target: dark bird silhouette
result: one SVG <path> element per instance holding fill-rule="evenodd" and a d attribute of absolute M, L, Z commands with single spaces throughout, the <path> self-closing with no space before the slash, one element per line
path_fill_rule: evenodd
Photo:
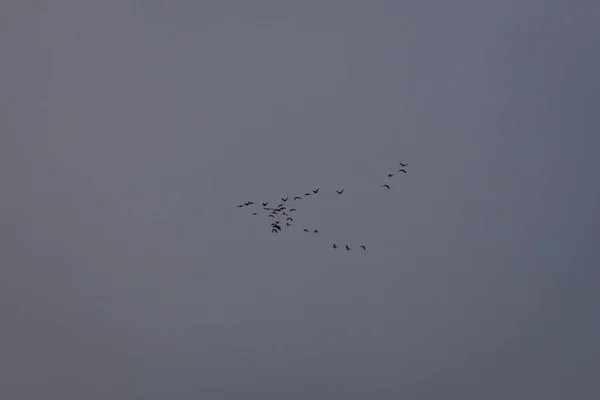
<path fill-rule="evenodd" d="M 243 203 L 242 205 L 239 205 L 236 207 L 241 208 L 239 207 L 244 207 Z"/>
<path fill-rule="evenodd" d="M 400 162 L 398 163 L 403 167 L 407 166 L 407 164 L 404 164 Z"/>
<path fill-rule="evenodd" d="M 318 188 L 316 189 L 311 191 L 315 194 L 317 194 L 320 189 Z"/>
<path fill-rule="evenodd" d="M 308 192 L 303 195 L 307 196 L 310 196 L 311 194 L 312 193 Z"/>
<path fill-rule="evenodd" d="M 268 217 L 275 218 L 275 215 L 271 214 L 269 215 L 268 216 Z"/>
<path fill-rule="evenodd" d="M 291 226 L 291 224 L 287 222 L 286 221 L 286 226 Z"/>
<path fill-rule="evenodd" d="M 285 202 L 288 200 L 288 197 L 284 197 L 286 198 L 281 198 L 282 201 Z"/>
<path fill-rule="evenodd" d="M 398 172 L 408 173 L 407 172 L 407 171 L 403 169 L 399 169 Z"/>
<path fill-rule="evenodd" d="M 259 214 L 255 212 L 253 213 L 251 214 L 253 215 L 257 215 Z"/>
<path fill-rule="evenodd" d="M 337 193 L 341 195 L 344 191 L 344 189 L 343 189 L 340 191 L 336 190 L 336 194 Z"/>
<path fill-rule="evenodd" d="M 351 250 L 351 248 L 347 245 L 345 245 L 346 250 Z"/>
<path fill-rule="evenodd" d="M 290 217 L 289 217 L 285 220 L 288 221 L 292 221 L 293 223 L 293 219 Z"/>
<path fill-rule="evenodd" d="M 297 197 L 294 197 L 293 201 L 294 199 L 294 201 L 298 199 L 302 199 L 301 198 L 300 196 L 295 196 Z"/>
<path fill-rule="evenodd" d="M 395 176 L 393 175 L 395 174 L 389 174 L 386 176 L 391 177 Z"/>
<path fill-rule="evenodd" d="M 319 233 L 319 230 L 316 230 L 315 228 L 314 233 Z"/>
<path fill-rule="evenodd" d="M 266 207 L 268 204 L 268 202 L 264 202 L 262 203 L 263 207 Z"/>
<path fill-rule="evenodd" d="M 337 249 L 337 245 L 335 244 L 333 244 L 332 248 Z"/>
<path fill-rule="evenodd" d="M 366 250 L 366 246 L 362 245 L 360 247 L 364 249 L 362 250 Z"/>
<path fill-rule="evenodd" d="M 280 203 L 277 207 L 280 208 L 284 206 L 284 203 Z"/>
<path fill-rule="evenodd" d="M 255 204 L 254 202 L 250 201 L 246 203 L 250 205 Z"/>
<path fill-rule="evenodd" d="M 286 213 L 287 212 L 282 212 L 282 215 L 286 216 L 290 215 Z"/>
<path fill-rule="evenodd" d="M 290 212 L 297 211 L 295 208 L 293 208 L 289 210 Z"/>
<path fill-rule="evenodd" d="M 311 232 L 307 229 L 303 229 L 304 232 Z"/>
<path fill-rule="evenodd" d="M 390 189 L 390 186 L 386 184 L 385 184 L 381 187 L 387 187 L 385 188 Z"/>

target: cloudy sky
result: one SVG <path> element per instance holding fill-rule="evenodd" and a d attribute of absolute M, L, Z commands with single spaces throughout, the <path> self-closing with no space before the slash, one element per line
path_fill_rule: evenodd
<path fill-rule="evenodd" d="M 0 397 L 8 399 L 402 399 L 599 399 L 600 329 L 599 305 L 600 171 L 597 165 L 600 98 L 599 2 L 587 1 L 302 0 L 36 1 L 6 0 L 0 7 L 0 322 Z M 246 201 L 274 201 L 319 187 L 319 194 L 297 201 L 294 225 L 275 235 L 269 230 L 270 219 L 235 206 Z M 398 169 L 398 160 L 407 163 L 407 174 L 385 177 Z M 352 251 L 331 249 L 332 243 L 351 245 Z"/>

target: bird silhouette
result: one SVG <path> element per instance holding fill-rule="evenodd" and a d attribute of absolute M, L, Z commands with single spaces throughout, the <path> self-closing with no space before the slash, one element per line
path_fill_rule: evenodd
<path fill-rule="evenodd" d="M 243 203 L 242 205 L 238 205 L 237 207 L 239 208 L 244 207 Z"/>
<path fill-rule="evenodd" d="M 289 217 L 285 220 L 288 221 L 292 221 L 293 223 L 293 218 Z"/>
<path fill-rule="evenodd" d="M 268 202 L 264 202 L 262 203 L 263 207 L 266 207 L 268 204 Z"/>
<path fill-rule="evenodd" d="M 351 248 L 347 245 L 345 245 L 346 250 L 351 250 Z"/>
<path fill-rule="evenodd" d="M 337 245 L 335 244 L 333 244 L 332 248 L 337 249 Z"/>
<path fill-rule="evenodd" d="M 288 200 L 288 197 L 284 197 L 286 198 L 281 198 L 282 201 L 285 202 Z"/>
<path fill-rule="evenodd" d="M 393 175 L 395 174 L 389 174 L 386 176 L 391 177 L 395 176 Z"/>
<path fill-rule="evenodd" d="M 275 215 L 271 214 L 269 214 L 268 217 L 275 218 Z"/>
<path fill-rule="evenodd" d="M 400 162 L 398 163 L 403 167 L 407 166 L 407 164 L 404 164 Z"/>
<path fill-rule="evenodd" d="M 398 172 L 408 173 L 407 172 L 407 171 L 403 169 L 399 169 Z"/>
<path fill-rule="evenodd" d="M 302 199 L 301 198 L 300 196 L 295 196 L 297 197 L 294 197 L 293 201 L 294 199 L 294 201 L 298 199 Z"/>
<path fill-rule="evenodd" d="M 317 194 L 319 190 L 319 188 L 316 189 L 311 191 L 315 194 Z"/>
<path fill-rule="evenodd" d="M 297 211 L 295 208 L 291 208 L 289 211 L 291 212 L 296 211 Z"/>
<path fill-rule="evenodd" d="M 307 196 L 310 196 L 311 194 L 312 193 L 308 192 L 303 195 Z"/>
<path fill-rule="evenodd" d="M 344 191 L 344 189 L 343 189 L 340 191 L 336 190 L 336 194 L 337 193 L 341 195 Z"/>
<path fill-rule="evenodd" d="M 291 226 L 291 224 L 287 222 L 286 221 L 286 226 Z"/>
<path fill-rule="evenodd" d="M 307 229 L 303 229 L 304 232 L 311 232 Z"/>
<path fill-rule="evenodd" d="M 383 187 L 387 187 L 385 188 L 390 189 L 390 186 L 386 184 L 384 184 Z"/>
<path fill-rule="evenodd" d="M 315 233 L 319 233 L 319 230 L 315 229 L 314 232 Z"/>
<path fill-rule="evenodd" d="M 252 215 L 259 215 L 257 214 L 259 213 L 256 212 L 252 213 Z"/>
<path fill-rule="evenodd" d="M 362 245 L 360 247 L 364 249 L 362 250 L 366 250 L 366 246 Z"/>

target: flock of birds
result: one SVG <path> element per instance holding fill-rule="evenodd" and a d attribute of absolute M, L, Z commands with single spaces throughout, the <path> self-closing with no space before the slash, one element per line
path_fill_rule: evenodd
<path fill-rule="evenodd" d="M 300 194 L 296 196 L 288 196 L 279 198 L 281 201 L 275 206 L 270 206 L 268 201 L 257 203 L 253 201 L 248 201 L 244 203 L 237 205 L 238 208 L 242 208 L 254 206 L 261 207 L 262 212 L 267 214 L 268 217 L 275 219 L 270 225 L 271 233 L 279 233 L 284 229 L 282 225 L 286 227 L 291 227 L 295 224 L 293 216 L 297 209 L 291 206 L 290 202 L 297 205 L 296 201 L 304 199 Z M 388 173 L 386 177 L 390 178 L 394 177 L 398 172 L 407 173 L 404 168 L 409 164 L 398 162 L 402 168 L 398 169 L 396 173 Z M 317 188 L 304 193 L 304 198 L 311 196 L 318 195 L 320 188 Z M 317 234 L 321 231 L 317 229 L 308 229 L 304 228 L 303 232 Z M 334 190 L 339 195 L 344 194 L 344 188 Z M 386 183 L 381 186 L 389 190 L 392 187 Z M 353 248 L 345 243 L 345 250 L 349 251 Z M 251 214 L 257 216 L 261 214 L 260 211 L 253 211 Z M 336 249 L 341 248 L 334 242 L 331 248 Z M 364 243 L 359 247 L 366 251 L 367 247 Z"/>

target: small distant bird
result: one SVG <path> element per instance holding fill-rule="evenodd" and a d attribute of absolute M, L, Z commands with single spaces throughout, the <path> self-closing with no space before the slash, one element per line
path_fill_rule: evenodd
<path fill-rule="evenodd" d="M 389 174 L 386 176 L 391 177 L 395 176 L 393 175 L 395 174 Z"/>
<path fill-rule="evenodd" d="M 240 207 L 244 207 L 243 203 L 242 205 L 238 205 L 237 207 L 239 208 Z"/>
<path fill-rule="evenodd" d="M 351 248 L 347 245 L 345 245 L 346 250 L 351 250 Z"/>
<path fill-rule="evenodd" d="M 333 244 L 332 248 L 337 249 L 337 245 L 335 244 Z"/>
<path fill-rule="evenodd" d="M 381 187 L 387 187 L 385 188 L 390 189 L 390 186 L 386 184 L 385 184 Z"/>
<path fill-rule="evenodd" d="M 269 214 L 268 217 L 275 218 L 275 215 L 271 214 Z"/>
<path fill-rule="evenodd" d="M 407 166 L 407 164 L 404 164 L 400 162 L 398 163 L 403 167 Z"/>
<path fill-rule="evenodd" d="M 320 189 L 318 188 L 316 189 L 311 191 L 315 194 L 317 194 Z"/>
<path fill-rule="evenodd" d="M 340 191 L 336 190 L 336 194 L 337 193 L 341 195 L 344 191 L 344 189 L 343 189 Z"/>
<path fill-rule="evenodd" d="M 253 213 L 251 214 L 253 215 L 257 215 L 259 214 L 255 212 Z"/>
<path fill-rule="evenodd" d="M 288 200 L 288 197 L 284 197 L 286 198 L 281 198 L 282 201 L 285 202 Z"/>
<path fill-rule="evenodd" d="M 293 219 L 290 217 L 289 217 L 285 220 L 288 221 L 292 221 L 293 223 Z"/>
<path fill-rule="evenodd" d="M 303 195 L 307 196 L 310 196 L 311 194 L 312 193 L 308 192 Z"/>
<path fill-rule="evenodd" d="M 362 250 L 366 250 L 366 246 L 362 245 L 360 247 L 364 249 Z"/>
<path fill-rule="evenodd" d="M 266 207 L 268 204 L 268 202 L 264 202 L 262 203 L 263 207 Z"/>
<path fill-rule="evenodd" d="M 307 229 L 303 229 L 304 232 L 311 232 Z"/>
<path fill-rule="evenodd" d="M 281 208 L 284 206 L 284 203 L 281 203 L 276 207 Z"/>
<path fill-rule="evenodd" d="M 293 201 L 294 199 L 294 201 L 298 199 L 302 199 L 301 198 L 300 196 L 295 196 L 297 197 L 294 197 Z"/>
<path fill-rule="evenodd" d="M 314 233 L 318 233 L 320 231 L 315 229 L 314 232 Z"/>
<path fill-rule="evenodd" d="M 398 172 L 408 173 L 407 172 L 407 171 L 403 169 L 399 169 Z"/>
<path fill-rule="evenodd" d="M 250 205 L 252 204 L 256 204 L 254 202 L 250 201 L 246 203 Z"/>
<path fill-rule="evenodd" d="M 291 226 L 291 224 L 287 222 L 286 221 L 286 226 Z"/>
<path fill-rule="evenodd" d="M 290 212 L 297 211 L 295 208 L 293 208 L 289 210 Z"/>

